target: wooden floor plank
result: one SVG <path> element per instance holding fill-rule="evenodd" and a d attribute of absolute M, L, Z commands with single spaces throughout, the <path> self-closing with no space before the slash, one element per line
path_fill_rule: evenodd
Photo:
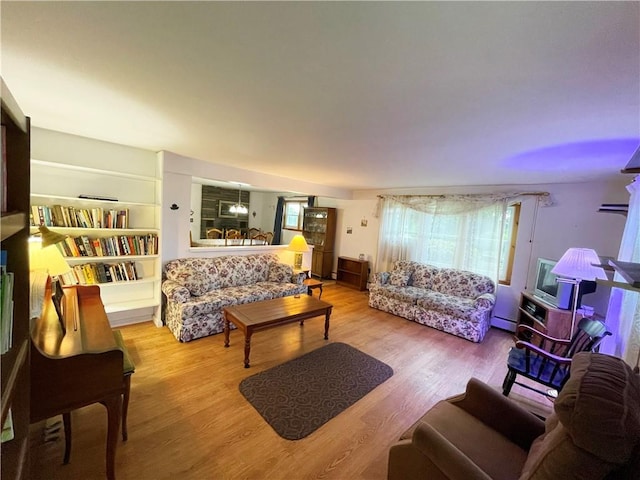
<path fill-rule="evenodd" d="M 483 343 L 476 344 L 368 307 L 366 293 L 335 285 L 326 285 L 322 299 L 334 305 L 328 341 L 323 340 L 324 321 L 308 321 L 304 326 L 294 323 L 254 334 L 252 339 L 251 368 L 245 370 L 242 332 L 232 330 L 230 348 L 224 348 L 224 335 L 220 334 L 182 344 L 165 328 L 157 328 L 150 322 L 121 328 L 124 339 L 136 365 L 136 373 L 132 376 L 129 416 L 129 441 L 119 442 L 116 457 L 116 472 L 118 480 L 163 479 L 385 479 L 389 446 L 429 408 L 439 400 L 463 391 L 469 378 L 473 375 L 498 389 L 506 372 L 506 355 L 513 342 L 510 334 L 492 328 Z M 238 385 L 242 379 L 323 346 L 329 342 L 344 342 L 390 365 L 395 372 L 391 378 L 309 436 L 297 441 L 284 440 L 276 434 L 239 392 Z M 42 425 L 33 425 L 31 439 L 31 479 L 102 479 L 105 475 L 106 411 L 101 405 L 94 405 L 73 412 L 73 447 L 70 465 L 62 465 L 64 438 L 44 443 L 42 439 Z M 540 412 L 548 412 L 552 405 L 541 396 L 515 386 L 511 396 Z"/>

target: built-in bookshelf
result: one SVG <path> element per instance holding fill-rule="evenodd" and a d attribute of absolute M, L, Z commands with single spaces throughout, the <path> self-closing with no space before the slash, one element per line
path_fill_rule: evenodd
<path fill-rule="evenodd" d="M 157 325 L 161 325 L 160 315 L 161 297 L 161 264 L 159 252 L 161 176 L 160 159 L 152 152 L 137 152 L 135 161 L 128 157 L 125 147 L 66 134 L 35 129 L 31 165 L 31 207 L 29 213 L 32 234 L 37 234 L 39 225 L 45 225 L 52 231 L 66 235 L 66 241 L 56 244 L 72 270 L 60 277 L 64 284 L 98 284 L 109 320 L 114 326 L 152 318 Z M 54 148 L 44 148 L 42 144 L 49 145 L 54 144 Z M 63 148 L 69 154 L 61 155 Z"/>
<path fill-rule="evenodd" d="M 27 242 L 29 231 L 28 226 L 30 165 L 29 161 L 30 143 L 30 119 L 24 116 L 5 84 L 1 80 L 2 166 L 2 206 L 0 230 L 3 269 L 12 277 L 12 289 L 3 284 L 2 319 L 3 348 L 1 358 L 1 421 L 3 425 L 0 463 L 2 479 L 29 478 L 28 446 L 29 414 L 29 344 L 29 280 Z"/>

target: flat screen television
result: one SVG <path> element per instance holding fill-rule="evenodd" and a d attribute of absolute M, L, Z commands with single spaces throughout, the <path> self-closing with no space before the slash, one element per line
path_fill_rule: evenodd
<path fill-rule="evenodd" d="M 557 282 L 557 276 L 551 271 L 558 261 L 542 258 L 538 258 L 537 263 L 536 276 L 533 293 L 536 297 L 549 304 L 557 308 L 569 310 L 573 309 L 573 299 L 574 285 L 571 283 Z M 597 285 L 595 281 L 588 281 L 582 280 L 579 287 L 577 308 L 581 308 L 582 295 L 595 292 Z"/>

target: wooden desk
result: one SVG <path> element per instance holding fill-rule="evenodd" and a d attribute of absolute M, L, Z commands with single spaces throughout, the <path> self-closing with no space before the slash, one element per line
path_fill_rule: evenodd
<path fill-rule="evenodd" d="M 98 402 L 104 404 L 107 410 L 108 427 L 106 453 L 106 475 L 109 480 L 115 479 L 115 454 L 121 414 L 123 375 L 123 352 L 118 348 L 101 300 L 99 286 L 76 286 L 65 288 L 62 302 L 66 332 L 64 334 L 51 298 L 51 288 L 47 287 L 42 316 L 35 321 L 31 333 L 31 422 L 33 423 Z"/>

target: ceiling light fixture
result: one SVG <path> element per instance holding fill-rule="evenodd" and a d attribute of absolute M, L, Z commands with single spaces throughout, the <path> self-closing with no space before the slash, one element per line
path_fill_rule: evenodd
<path fill-rule="evenodd" d="M 239 190 L 238 204 L 232 205 L 229 209 L 230 212 L 236 214 L 244 215 L 248 214 L 248 208 L 244 205 L 242 204 L 241 199 L 241 184 L 238 184 Z"/>

